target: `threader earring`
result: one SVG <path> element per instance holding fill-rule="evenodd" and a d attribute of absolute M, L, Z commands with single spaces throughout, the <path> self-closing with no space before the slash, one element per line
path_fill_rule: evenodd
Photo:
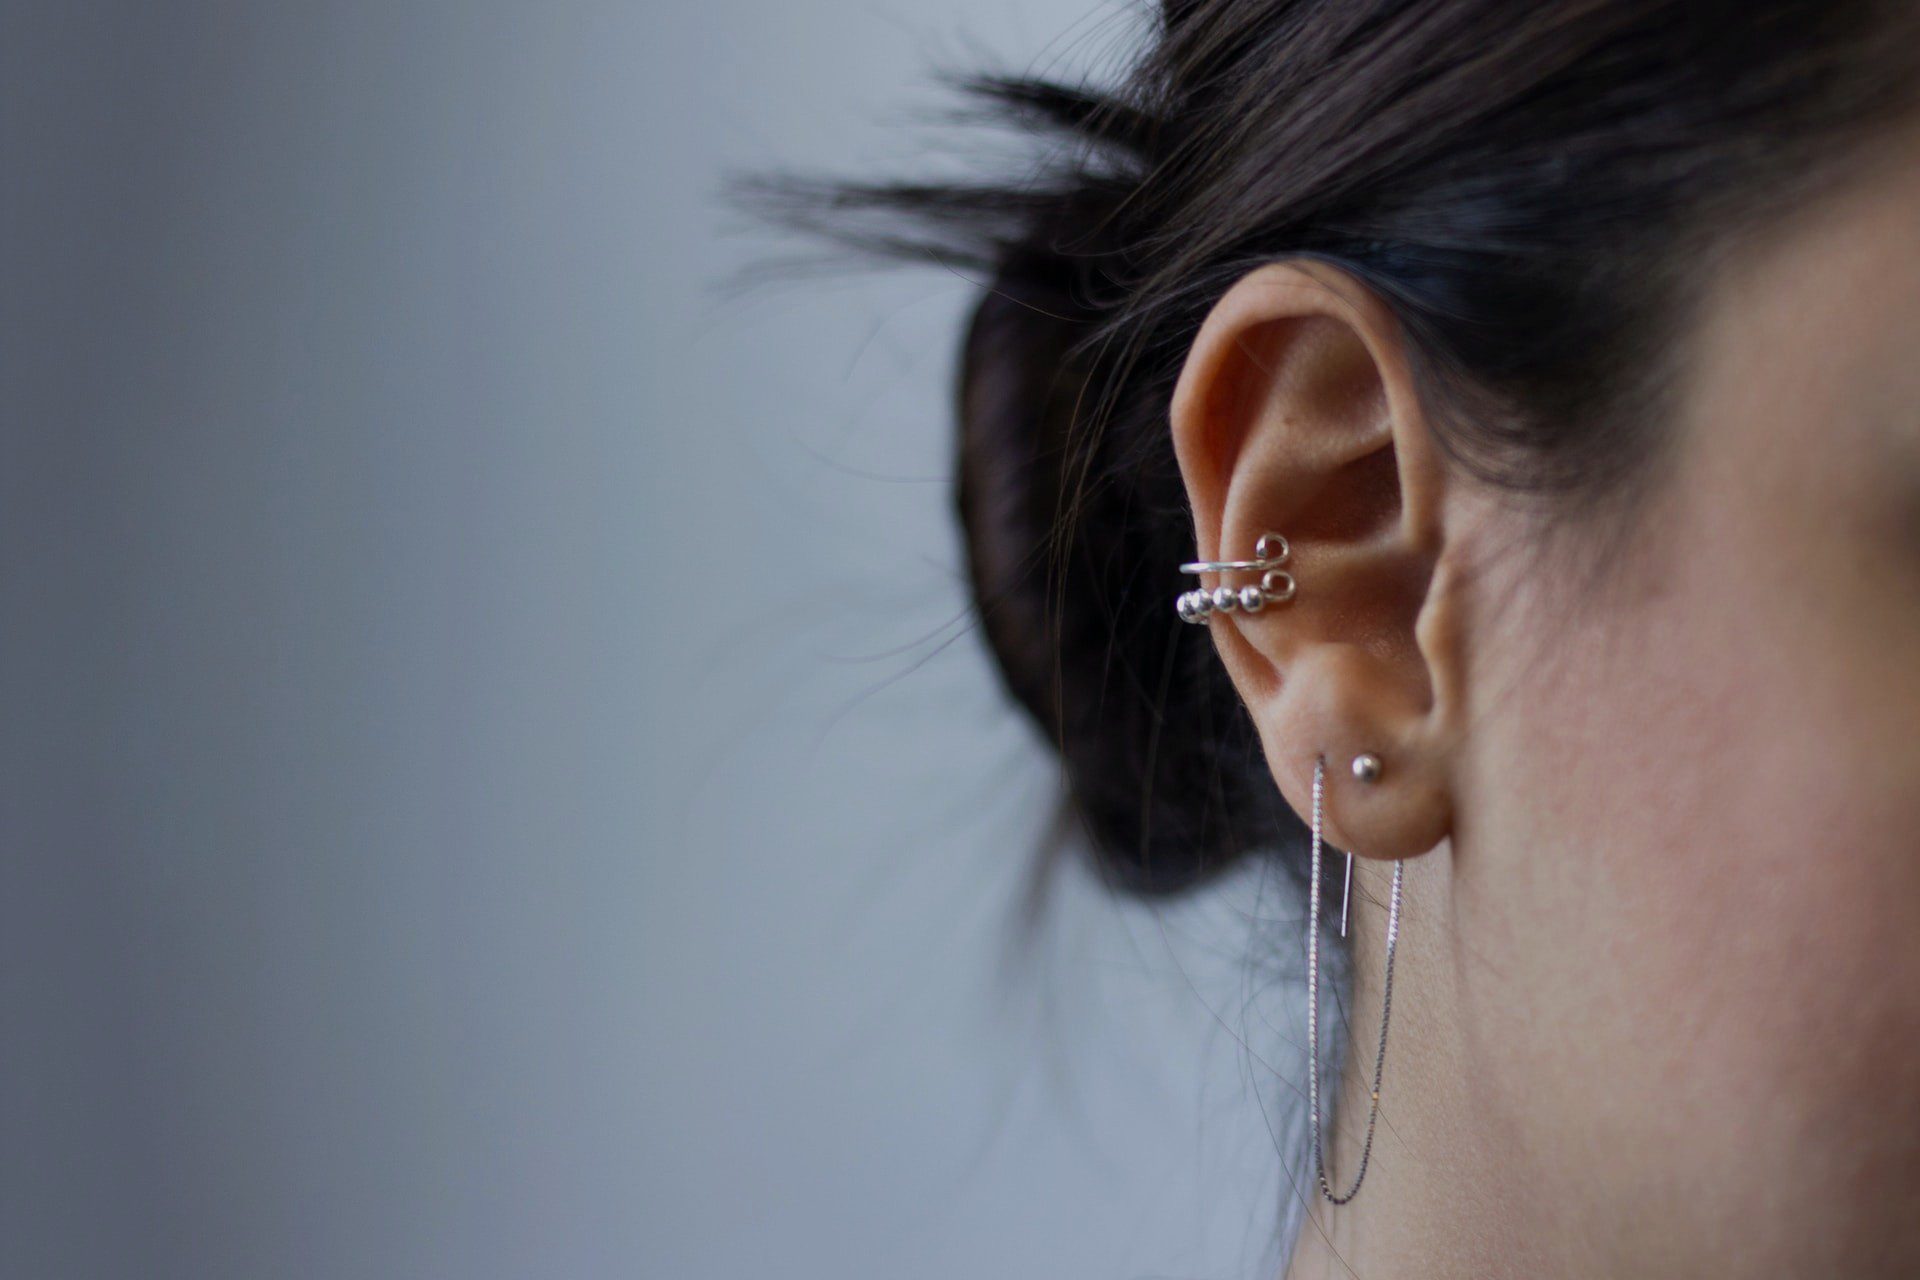
<path fill-rule="evenodd" d="M 1377 1051 L 1373 1068 L 1368 1119 L 1358 1168 L 1346 1192 L 1335 1194 L 1326 1170 L 1320 1101 L 1319 1002 L 1319 948 L 1325 757 L 1317 756 L 1312 801 L 1308 981 L 1309 1096 L 1316 1178 L 1324 1198 L 1338 1206 L 1354 1199 L 1367 1172 L 1377 1120 L 1387 1040 L 1405 861 L 1396 861 L 1390 892 L 1383 985 L 1383 1004 Z M 1356 757 L 1352 765 L 1355 777 L 1366 782 L 1376 781 L 1382 769 L 1379 758 L 1369 753 Z M 1352 854 L 1348 853 L 1348 887 L 1351 883 Z"/>

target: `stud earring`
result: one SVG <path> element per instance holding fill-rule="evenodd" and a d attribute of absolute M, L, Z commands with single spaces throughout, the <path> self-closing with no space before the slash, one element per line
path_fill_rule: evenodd
<path fill-rule="evenodd" d="M 1325 756 L 1316 757 L 1312 807 L 1309 928 L 1308 933 L 1308 986 L 1309 1095 L 1314 1160 L 1319 1187 L 1326 1200 L 1339 1206 L 1355 1198 L 1366 1174 L 1376 1127 L 1390 1015 L 1393 978 L 1405 863 L 1397 860 L 1393 873 L 1388 912 L 1381 1023 L 1370 1093 L 1370 1104 L 1362 1151 L 1355 1177 L 1344 1193 L 1335 1194 L 1326 1170 L 1319 1091 L 1319 935 L 1325 770 Z M 1351 879 L 1351 855 L 1349 851 L 1349 887 Z M 1368 757 L 1378 766 L 1378 757 Z"/>
<path fill-rule="evenodd" d="M 1181 620 L 1195 625 L 1204 624 L 1214 612 L 1234 612 L 1257 613 L 1271 604 L 1283 604 L 1293 599 L 1297 585 L 1291 574 L 1278 567 L 1289 560 L 1290 548 L 1284 536 L 1269 531 L 1258 539 L 1253 560 L 1197 561 L 1180 565 L 1180 572 L 1199 575 L 1256 572 L 1262 574 L 1259 583 L 1246 585 L 1236 589 L 1223 583 L 1210 590 L 1202 587 L 1181 594 L 1176 601 L 1176 610 Z"/>

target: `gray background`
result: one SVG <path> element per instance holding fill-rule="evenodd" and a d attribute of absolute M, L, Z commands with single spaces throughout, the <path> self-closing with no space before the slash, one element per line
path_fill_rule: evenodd
<path fill-rule="evenodd" d="M 945 485 L 947 374 L 969 283 L 938 271 L 725 291 L 730 272 L 771 245 L 731 233 L 712 196 L 723 171 L 777 165 L 901 173 L 924 162 L 933 65 L 1086 66 L 1125 48 L 1137 14 L 1070 0 L 708 0 L 702 3 L 7 3 L 0 35 L 5 191 L 0 347 L 0 1275 L 12 1277 L 1245 1277 L 1276 1268 L 1297 1055 L 1273 942 L 1294 907 L 1251 878 L 1174 911 L 1111 903 L 1070 870 L 1031 939 L 1015 928 L 1028 865 L 1050 821 L 1055 779 L 1043 748 L 1001 700 L 965 614 Z"/>

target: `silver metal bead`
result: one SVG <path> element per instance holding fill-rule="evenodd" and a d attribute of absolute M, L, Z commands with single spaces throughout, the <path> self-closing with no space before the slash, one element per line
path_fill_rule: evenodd
<path fill-rule="evenodd" d="M 1381 759 L 1373 753 L 1362 753 L 1354 757 L 1351 767 L 1353 775 L 1356 779 L 1364 783 L 1372 783 L 1380 777 L 1383 767 Z"/>
<path fill-rule="evenodd" d="M 1240 610 L 1247 613 L 1257 613 L 1266 605 L 1265 595 L 1259 587 L 1250 585 L 1240 589 L 1238 598 Z"/>
<path fill-rule="evenodd" d="M 1176 604 L 1177 614 L 1182 621 L 1192 623 L 1198 620 L 1195 612 L 1193 599 L 1190 593 L 1182 593 L 1178 598 Z"/>
<path fill-rule="evenodd" d="M 1237 594 L 1233 588 L 1225 586 L 1215 587 L 1212 593 L 1211 600 L 1214 609 L 1221 612 L 1231 612 L 1236 608 L 1238 601 Z"/>

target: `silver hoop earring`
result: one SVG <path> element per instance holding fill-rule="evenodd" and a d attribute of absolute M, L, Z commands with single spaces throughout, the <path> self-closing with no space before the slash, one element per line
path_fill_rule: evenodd
<path fill-rule="evenodd" d="M 1323 1143 L 1319 1085 L 1320 1069 L 1319 1036 L 1319 948 L 1325 759 L 1324 755 L 1316 757 L 1311 826 L 1310 910 L 1308 936 L 1308 986 L 1309 1091 L 1314 1163 L 1318 1184 L 1325 1199 L 1338 1206 L 1354 1199 L 1366 1175 L 1377 1121 L 1391 1007 L 1391 1000 L 1405 862 L 1397 860 L 1393 874 L 1388 914 L 1382 1014 L 1377 1052 L 1372 1077 L 1369 1112 L 1359 1165 L 1351 1185 L 1341 1195 L 1334 1192 L 1327 1174 Z M 1351 888 L 1352 853 L 1348 853 L 1348 884 Z"/>
<path fill-rule="evenodd" d="M 1199 575 L 1253 572 L 1261 574 L 1259 583 L 1235 588 L 1222 582 L 1211 590 L 1202 587 L 1181 594 L 1175 603 L 1178 615 L 1184 622 L 1203 625 L 1214 612 L 1234 612 L 1257 613 L 1269 605 L 1286 603 L 1294 598 L 1297 584 L 1291 574 L 1280 568 L 1290 557 L 1290 548 L 1284 536 L 1269 531 L 1258 539 L 1253 560 L 1198 561 L 1182 564 L 1179 572 Z"/>

